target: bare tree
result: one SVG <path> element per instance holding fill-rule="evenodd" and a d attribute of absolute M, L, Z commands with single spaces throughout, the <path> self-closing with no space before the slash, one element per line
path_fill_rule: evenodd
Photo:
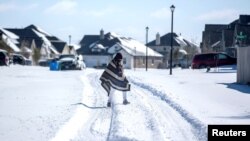
<path fill-rule="evenodd" d="M 40 49 L 36 48 L 32 48 L 32 53 L 33 51 L 32 58 L 33 62 L 34 60 L 34 65 L 38 65 L 38 62 L 41 56 Z"/>

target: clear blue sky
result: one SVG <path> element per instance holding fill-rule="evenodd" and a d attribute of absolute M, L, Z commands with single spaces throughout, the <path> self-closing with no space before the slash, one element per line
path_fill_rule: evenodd
<path fill-rule="evenodd" d="M 149 41 L 154 40 L 157 32 L 163 35 L 171 31 L 171 14 L 170 7 L 173 3 L 176 8 L 174 12 L 174 30 L 177 34 L 181 33 L 183 37 L 200 43 L 205 24 L 227 24 L 238 18 L 240 14 L 250 14 L 250 0 L 169 0 L 39 0 L 0 0 L 0 27 L 5 28 L 21 28 L 33 24 L 40 27 L 51 34 L 56 36 L 63 40 L 68 42 L 69 35 L 72 35 L 72 43 L 78 43 L 84 35 L 90 34 L 92 35 L 99 34 L 101 28 L 106 33 L 112 31 L 126 37 L 131 37 L 145 43 L 146 33 L 145 27 L 149 26 Z"/>

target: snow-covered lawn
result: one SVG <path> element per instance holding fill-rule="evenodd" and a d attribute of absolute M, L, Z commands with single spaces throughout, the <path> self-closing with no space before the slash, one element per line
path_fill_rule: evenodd
<path fill-rule="evenodd" d="M 20 66 L 12 66 L 8 67 L 0 67 L 0 140 L 17 141 L 38 141 L 51 140 L 55 141 L 70 140 L 76 141 L 85 140 L 89 141 L 122 140 L 141 140 L 145 141 L 162 140 L 186 141 L 187 140 L 207 140 L 207 124 L 250 124 L 250 86 L 236 84 L 236 73 L 235 66 L 222 67 L 218 69 L 212 69 L 208 73 L 204 70 L 178 69 L 173 69 L 173 75 L 169 75 L 169 70 L 163 70 L 149 69 L 146 73 L 145 69 L 125 70 L 125 73 L 131 83 L 131 90 L 128 94 L 128 100 L 132 103 L 128 105 L 122 105 L 122 92 L 115 91 L 113 108 L 106 108 L 107 97 L 106 93 L 100 84 L 99 78 L 103 70 L 99 70 L 88 68 L 82 71 L 49 71 L 49 69 L 44 67 Z"/>

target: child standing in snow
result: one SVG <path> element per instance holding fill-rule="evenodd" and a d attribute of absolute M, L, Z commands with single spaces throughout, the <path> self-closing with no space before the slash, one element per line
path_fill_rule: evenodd
<path fill-rule="evenodd" d="M 115 89 L 121 91 L 123 91 L 123 103 L 124 105 L 129 104 L 128 100 L 127 99 L 127 91 L 130 91 L 130 85 L 124 74 L 124 70 L 123 68 L 122 61 L 123 57 L 121 53 L 117 53 L 115 56 L 108 65 L 104 72 L 103 73 L 100 78 L 102 87 L 107 91 L 109 99 L 108 97 L 108 99 L 107 106 L 110 107 L 111 105 L 112 99 Z"/>

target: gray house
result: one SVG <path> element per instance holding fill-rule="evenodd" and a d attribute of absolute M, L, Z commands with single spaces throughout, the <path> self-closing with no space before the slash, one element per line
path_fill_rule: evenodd
<path fill-rule="evenodd" d="M 190 66 L 193 55 L 200 52 L 198 45 L 189 41 L 181 36 L 182 35 L 178 35 L 175 33 L 173 33 L 173 65 L 180 65 L 184 67 Z M 170 60 L 171 42 L 171 33 L 168 33 L 162 36 L 161 37 L 159 33 L 156 34 L 156 39 L 152 41 L 147 44 L 146 45 L 155 51 L 160 53 L 160 54 L 164 56 L 163 65 L 162 67 L 168 67 L 169 62 Z"/>

